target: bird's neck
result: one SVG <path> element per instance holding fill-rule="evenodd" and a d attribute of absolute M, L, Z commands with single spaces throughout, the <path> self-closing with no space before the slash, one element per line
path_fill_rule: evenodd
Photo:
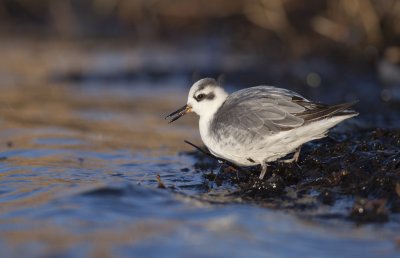
<path fill-rule="evenodd" d="M 200 111 L 204 111 L 199 113 L 200 118 L 199 121 L 199 127 L 200 133 L 203 141 L 207 146 L 206 139 L 209 135 L 209 129 L 215 115 L 221 107 L 222 107 L 228 96 L 228 94 L 221 88 L 216 89 L 218 90 L 217 95 L 216 93 L 217 98 L 208 105 L 203 108 L 205 109 Z"/>
<path fill-rule="evenodd" d="M 213 117 L 200 117 L 199 122 L 199 130 L 201 138 L 204 144 L 209 148 L 211 143 L 210 142 L 211 138 L 210 131 L 210 125 L 212 121 Z"/>
<path fill-rule="evenodd" d="M 221 106 L 222 106 L 222 104 L 218 106 L 218 107 L 214 112 L 210 112 L 202 115 L 199 120 L 199 127 L 200 135 L 204 143 L 207 147 L 211 147 L 208 145 L 210 144 L 211 136 L 210 127 L 216 114 Z"/>

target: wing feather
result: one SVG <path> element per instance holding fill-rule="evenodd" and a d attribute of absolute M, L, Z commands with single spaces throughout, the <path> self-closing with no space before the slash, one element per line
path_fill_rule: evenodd
<path fill-rule="evenodd" d="M 214 116 L 211 125 L 211 132 L 216 139 L 221 139 L 222 135 L 233 135 L 242 139 L 259 140 L 267 135 L 272 135 L 285 130 L 290 130 L 301 126 L 307 123 L 338 115 L 345 115 L 355 111 L 346 110 L 355 103 L 346 103 L 332 106 L 311 102 L 297 93 L 286 89 L 278 88 L 271 86 L 258 86 L 238 91 L 230 95 Z"/>
<path fill-rule="evenodd" d="M 259 86 L 238 91 L 230 95 L 215 115 L 211 125 L 215 137 L 220 138 L 222 134 L 226 134 L 230 131 L 234 130 L 236 134 L 245 134 L 252 139 L 256 140 L 258 136 L 262 137 L 266 135 L 271 135 L 283 130 L 288 130 L 300 126 L 304 123 L 304 119 L 295 116 L 294 113 L 301 113 L 307 109 L 298 104 L 292 102 L 292 97 L 296 96 L 304 101 L 308 101 L 296 93 L 283 89 L 267 86 Z"/>

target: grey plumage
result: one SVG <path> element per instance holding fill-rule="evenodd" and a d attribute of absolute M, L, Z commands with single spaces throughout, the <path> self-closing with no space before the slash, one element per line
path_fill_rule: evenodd
<path fill-rule="evenodd" d="M 205 78 L 199 81 L 200 82 L 198 86 L 197 91 L 200 91 L 204 89 L 205 87 L 210 86 L 218 86 L 218 83 L 215 79 L 211 78 Z"/>
<path fill-rule="evenodd" d="M 353 111 L 347 111 L 346 109 L 356 103 L 354 102 L 332 106 L 311 102 L 295 92 L 285 89 L 268 86 L 258 86 L 256 87 L 248 88 L 235 92 L 229 96 L 220 108 L 219 108 L 211 122 L 210 127 L 212 133 L 216 140 L 220 140 L 223 135 L 235 134 L 242 136 L 235 139 L 240 140 L 240 138 L 256 141 L 262 139 L 263 137 L 299 127 L 310 122 L 319 120 L 337 115 L 348 115 L 352 113 L 357 114 Z"/>

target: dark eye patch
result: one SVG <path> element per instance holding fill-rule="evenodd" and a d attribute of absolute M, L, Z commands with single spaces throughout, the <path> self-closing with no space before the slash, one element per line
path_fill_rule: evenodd
<path fill-rule="evenodd" d="M 210 93 L 206 95 L 206 99 L 210 100 L 214 99 L 215 96 L 213 92 Z"/>
<path fill-rule="evenodd" d="M 211 92 L 212 93 L 206 94 L 204 94 L 202 93 L 196 96 L 194 96 L 194 99 L 198 102 L 202 101 L 204 99 L 210 100 L 214 99 L 215 95 L 215 94 Z"/>
<path fill-rule="evenodd" d="M 200 101 L 205 98 L 206 95 L 202 93 L 202 94 L 197 95 L 197 100 Z"/>

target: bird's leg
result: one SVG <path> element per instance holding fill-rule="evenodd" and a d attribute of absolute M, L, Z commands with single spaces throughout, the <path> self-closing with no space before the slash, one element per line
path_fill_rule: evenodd
<path fill-rule="evenodd" d="M 259 179 L 263 179 L 267 171 L 267 167 L 268 167 L 266 162 L 264 160 L 261 164 L 262 169 L 260 174 Z"/>
<path fill-rule="evenodd" d="M 301 146 L 297 148 L 295 154 L 293 156 L 294 161 L 297 163 L 299 159 L 301 150 Z"/>
<path fill-rule="evenodd" d="M 284 160 L 281 160 L 281 162 L 288 163 L 296 162 L 298 161 L 301 149 L 301 147 L 298 147 L 295 152 L 292 158 Z"/>

